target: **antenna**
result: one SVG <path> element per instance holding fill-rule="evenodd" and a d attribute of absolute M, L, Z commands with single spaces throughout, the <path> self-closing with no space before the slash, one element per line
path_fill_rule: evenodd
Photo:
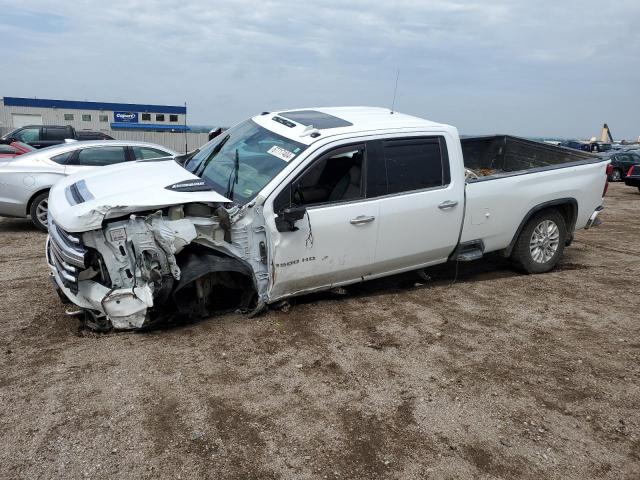
<path fill-rule="evenodd" d="M 392 104 L 390 113 L 393 114 L 394 112 L 395 103 L 397 91 L 399 75 L 399 70 L 398 68 L 396 78 L 394 91 Z"/>

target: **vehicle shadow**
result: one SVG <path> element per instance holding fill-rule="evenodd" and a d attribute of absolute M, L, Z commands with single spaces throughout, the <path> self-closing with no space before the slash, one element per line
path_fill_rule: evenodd
<path fill-rule="evenodd" d="M 0 217 L 0 233 L 11 233 L 34 232 L 40 232 L 33 224 L 30 219 L 22 218 L 12 218 Z"/>
<path fill-rule="evenodd" d="M 472 262 L 452 262 L 424 269 L 422 275 L 415 271 L 395 275 L 354 284 L 341 288 L 299 296 L 271 305 L 262 315 L 281 310 L 295 309 L 297 305 L 301 305 L 334 301 L 341 298 L 373 298 L 386 295 L 419 289 L 427 290 L 434 287 L 496 280 L 521 275 L 508 260 L 498 254 L 490 254 L 480 260 Z M 151 326 L 138 333 L 146 333 L 180 329 L 202 322 L 214 321 L 219 317 L 233 313 L 233 311 L 221 312 L 204 319 L 174 318 Z"/>

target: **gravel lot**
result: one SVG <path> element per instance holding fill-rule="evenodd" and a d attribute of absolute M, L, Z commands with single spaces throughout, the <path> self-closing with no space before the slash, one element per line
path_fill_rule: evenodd
<path fill-rule="evenodd" d="M 429 283 L 409 274 L 350 287 L 346 295 L 316 295 L 298 300 L 288 311 L 272 311 L 254 320 L 233 314 L 193 324 L 173 326 L 145 333 L 94 334 L 79 329 L 77 320 L 67 316 L 49 284 L 43 253 L 45 237 L 23 220 L 0 219 L 0 349 L 0 478 L 238 478 L 371 478 L 640 479 L 640 195 L 637 190 L 614 183 L 609 190 L 602 226 L 579 234 L 558 269 L 546 275 L 526 276 L 514 272 L 499 257 L 461 265 L 455 284 L 453 267 L 433 269 Z"/>

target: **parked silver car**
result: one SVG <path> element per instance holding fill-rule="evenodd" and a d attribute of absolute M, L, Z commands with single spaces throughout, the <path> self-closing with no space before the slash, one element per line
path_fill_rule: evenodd
<path fill-rule="evenodd" d="M 48 195 L 50 187 L 60 179 L 71 174 L 103 166 L 129 161 L 172 156 L 176 157 L 177 153 L 163 146 L 150 143 L 130 141 L 106 140 L 74 142 L 53 146 L 22 155 L 13 159 L 0 159 L 0 216 L 17 217 L 25 217 L 30 216 L 35 226 L 43 231 L 47 230 Z"/>

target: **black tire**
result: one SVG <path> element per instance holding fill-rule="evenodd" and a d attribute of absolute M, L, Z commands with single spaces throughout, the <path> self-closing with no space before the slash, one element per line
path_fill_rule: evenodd
<path fill-rule="evenodd" d="M 46 233 L 48 229 L 46 221 L 46 211 L 43 217 L 43 209 L 48 211 L 48 199 L 49 191 L 38 194 L 34 199 L 31 204 L 30 209 L 30 214 L 32 222 L 38 229 Z"/>
<path fill-rule="evenodd" d="M 530 274 L 544 273 L 553 269 L 562 256 L 567 238 L 567 230 L 564 217 L 555 209 L 548 209 L 535 214 L 527 223 L 521 232 L 511 255 L 511 259 L 517 267 Z M 544 222 L 551 222 L 557 229 L 557 239 L 552 225 Z M 539 243 L 534 246 L 534 230 Z M 546 239 L 539 235 L 540 232 L 546 232 Z M 550 227 L 545 230 L 544 225 Z"/>
<path fill-rule="evenodd" d="M 622 173 L 620 169 L 616 168 L 612 171 L 611 175 L 611 179 L 609 179 L 613 182 L 617 182 L 621 181 L 622 177 Z"/>

